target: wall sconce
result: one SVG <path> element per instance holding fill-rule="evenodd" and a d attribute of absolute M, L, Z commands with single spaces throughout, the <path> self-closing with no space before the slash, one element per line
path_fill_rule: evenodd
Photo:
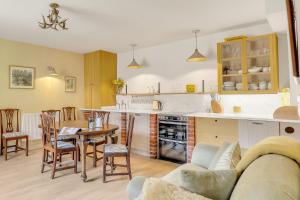
<path fill-rule="evenodd" d="M 52 76 L 59 76 L 59 75 L 56 71 L 54 67 L 50 66 L 48 66 L 47 69 L 49 75 Z"/>

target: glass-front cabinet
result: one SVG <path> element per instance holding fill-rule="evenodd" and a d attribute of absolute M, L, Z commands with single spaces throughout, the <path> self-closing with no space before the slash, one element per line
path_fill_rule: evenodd
<path fill-rule="evenodd" d="M 276 34 L 269 34 L 267 35 L 247 37 L 243 36 L 232 39 L 218 44 L 218 87 L 219 93 L 224 94 L 272 93 L 278 93 L 278 61 L 277 38 Z"/>

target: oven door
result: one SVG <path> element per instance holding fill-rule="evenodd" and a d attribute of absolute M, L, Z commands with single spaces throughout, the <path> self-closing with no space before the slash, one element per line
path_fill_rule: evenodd
<path fill-rule="evenodd" d="M 166 160 L 178 163 L 186 163 L 187 161 L 187 154 L 186 143 L 184 142 L 173 141 L 171 140 L 160 138 L 159 141 L 159 159 Z"/>

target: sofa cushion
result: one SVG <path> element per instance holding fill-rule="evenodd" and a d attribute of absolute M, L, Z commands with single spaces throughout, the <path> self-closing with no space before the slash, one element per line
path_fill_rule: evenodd
<path fill-rule="evenodd" d="M 216 165 L 216 164 L 226 149 L 229 147 L 230 143 L 225 142 L 218 150 L 212 159 L 208 167 L 209 170 L 214 170 L 214 169 Z"/>
<path fill-rule="evenodd" d="M 236 182 L 237 178 L 237 170 L 229 170 L 209 171 L 205 171 L 185 170 L 181 170 L 182 187 L 187 190 L 215 200 L 227 200 L 230 196 Z"/>
<path fill-rule="evenodd" d="M 137 176 L 135 177 L 128 183 L 127 188 L 129 200 L 132 200 L 136 198 L 141 194 L 145 180 L 146 180 L 146 178 L 142 176 Z"/>
<path fill-rule="evenodd" d="M 234 144 L 229 145 L 220 157 L 216 164 L 213 168 L 213 170 L 222 170 L 235 169 L 236 166 L 241 159 L 241 153 L 240 146 L 238 143 L 234 143 Z"/>
<path fill-rule="evenodd" d="M 179 186 L 181 185 L 181 170 L 190 170 L 203 171 L 207 171 L 207 169 L 200 166 L 188 163 L 180 166 L 162 178 L 164 180 L 172 184 Z"/>
<path fill-rule="evenodd" d="M 219 147 L 214 146 L 210 145 L 202 144 L 197 144 L 193 151 L 191 162 L 193 164 L 201 166 L 205 168 L 208 168 L 211 162 L 215 155 L 218 151 Z"/>
<path fill-rule="evenodd" d="M 245 170 L 242 174 L 237 183 L 231 196 L 230 200 L 254 200 L 281 200 L 285 199 L 294 200 L 300 200 L 300 168 L 298 164 L 293 160 L 287 157 L 279 155 L 273 154 L 268 154 L 260 157 L 250 164 Z"/>

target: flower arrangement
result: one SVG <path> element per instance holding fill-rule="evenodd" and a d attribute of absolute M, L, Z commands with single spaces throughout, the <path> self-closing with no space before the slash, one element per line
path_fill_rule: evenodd
<path fill-rule="evenodd" d="M 120 93 L 123 88 L 125 84 L 124 80 L 123 80 L 119 78 L 114 80 L 112 81 L 114 82 L 112 82 L 115 87 L 118 94 Z"/>

